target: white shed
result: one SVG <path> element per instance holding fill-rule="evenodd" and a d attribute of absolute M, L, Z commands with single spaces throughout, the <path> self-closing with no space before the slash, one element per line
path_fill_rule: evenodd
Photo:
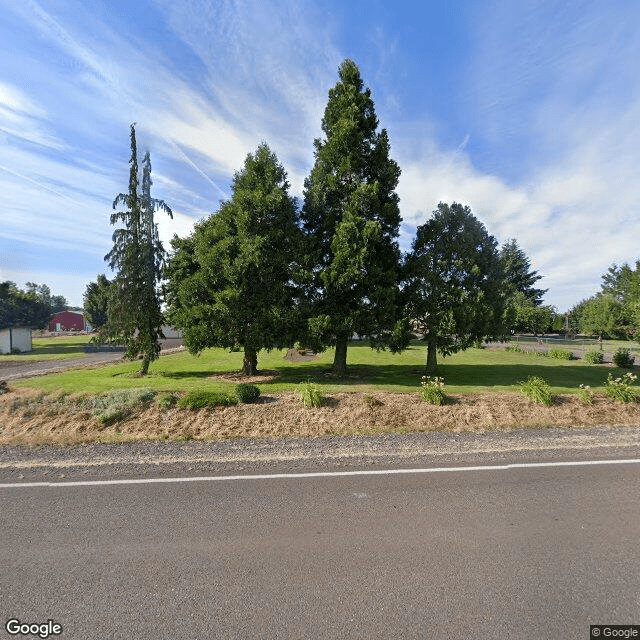
<path fill-rule="evenodd" d="M 0 330 L 0 354 L 10 354 L 15 351 L 24 352 L 28 352 L 32 351 L 32 342 L 31 329 L 28 327 L 11 327 Z"/>

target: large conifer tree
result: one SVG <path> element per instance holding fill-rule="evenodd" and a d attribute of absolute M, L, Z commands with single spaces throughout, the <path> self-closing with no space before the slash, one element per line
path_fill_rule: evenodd
<path fill-rule="evenodd" d="M 151 197 L 151 165 L 149 151 L 144 155 L 142 171 L 142 184 L 140 184 L 135 127 L 131 124 L 131 147 L 129 189 L 127 193 L 121 193 L 114 199 L 113 208 L 116 212 L 111 215 L 111 224 L 123 223 L 123 227 L 116 229 L 113 234 L 114 247 L 105 257 L 110 267 L 116 271 L 108 313 L 108 322 L 101 334 L 101 338 L 106 337 L 114 341 L 123 342 L 126 348 L 126 357 L 133 360 L 142 355 L 142 364 L 139 375 L 146 375 L 151 361 L 158 358 L 160 350 L 159 338 L 164 337 L 161 328 L 163 321 L 160 305 L 160 295 L 158 286 L 162 277 L 165 253 L 159 238 L 154 216 L 156 210 L 161 209 L 173 217 L 171 209 L 162 201 Z M 123 210 L 117 210 L 121 205 Z"/>
<path fill-rule="evenodd" d="M 323 139 L 315 139 L 315 163 L 305 183 L 302 219 L 307 238 L 307 289 L 308 341 L 317 348 L 335 345 L 334 372 L 342 375 L 346 370 L 347 343 L 354 332 L 371 338 L 374 345 L 400 348 L 400 343 L 390 341 L 396 322 L 397 285 L 400 254 L 397 240 L 400 222 L 399 199 L 395 191 L 400 174 L 399 165 L 389 157 L 390 146 L 386 130 L 377 131 L 378 123 L 370 90 L 364 87 L 359 68 L 348 58 L 339 67 L 339 82 L 331 89 L 322 122 Z"/>
<path fill-rule="evenodd" d="M 288 193 L 289 185 L 285 171 L 267 145 L 262 143 L 255 153 L 247 156 L 243 170 L 234 175 L 231 199 L 222 203 L 218 211 L 206 220 L 198 224 L 190 237 L 185 239 L 173 238 L 174 251 L 166 271 L 169 279 L 166 287 L 169 318 L 174 325 L 183 329 L 185 346 L 194 354 L 208 347 L 244 348 L 243 373 L 247 376 L 257 372 L 257 355 L 260 350 L 292 346 L 299 325 L 296 301 L 297 291 L 293 279 L 300 248 L 300 232 L 295 201 Z"/>
<path fill-rule="evenodd" d="M 450 205 L 441 202 L 429 220 L 417 228 L 411 251 L 406 258 L 404 295 L 407 299 L 407 308 L 427 345 L 426 373 L 436 373 L 438 351 L 445 356 L 470 347 L 477 340 L 502 334 L 501 319 L 504 310 L 503 275 L 495 238 L 489 234 L 484 226 L 472 213 L 469 207 L 454 202 Z"/>

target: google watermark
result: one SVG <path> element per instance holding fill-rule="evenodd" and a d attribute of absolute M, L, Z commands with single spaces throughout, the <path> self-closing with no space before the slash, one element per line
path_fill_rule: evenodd
<path fill-rule="evenodd" d="M 630 639 L 636 638 L 640 640 L 640 625 L 590 625 L 590 638 L 593 639 L 607 638 Z"/>
<path fill-rule="evenodd" d="M 7 621 L 5 625 L 6 631 L 12 636 L 36 636 L 43 639 L 62 634 L 63 630 L 62 625 L 50 619 L 43 623 L 26 623 L 22 622 L 18 619 L 13 618 Z"/>

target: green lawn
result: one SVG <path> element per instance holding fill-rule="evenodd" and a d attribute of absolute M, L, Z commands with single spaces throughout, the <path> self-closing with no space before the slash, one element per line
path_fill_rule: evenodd
<path fill-rule="evenodd" d="M 293 363 L 283 359 L 285 351 L 260 352 L 258 364 L 259 369 L 280 371 L 280 376 L 272 381 L 258 384 L 263 393 L 295 390 L 300 381 L 312 380 L 326 395 L 342 391 L 365 391 L 416 392 L 419 388 L 426 358 L 426 347 L 416 340 L 406 352 L 397 355 L 371 350 L 366 342 L 354 342 L 349 345 L 347 361 L 349 370 L 345 378 L 337 378 L 329 373 L 334 350 L 328 350 L 316 361 Z M 448 393 L 473 393 L 491 391 L 517 391 L 518 382 L 533 374 L 547 380 L 556 394 L 576 392 L 580 384 L 590 385 L 594 391 L 602 390 L 608 374 L 620 375 L 625 371 L 601 365 L 587 365 L 582 360 L 566 361 L 489 349 L 471 349 L 447 358 L 439 357 L 439 375 L 443 377 Z M 117 389 L 148 387 L 161 391 L 185 391 L 198 388 L 229 390 L 234 384 L 208 379 L 218 373 L 240 370 L 242 362 L 242 352 L 233 353 L 220 349 L 210 349 L 195 357 L 185 352 L 162 357 L 150 366 L 150 375 L 141 379 L 132 376 L 139 368 L 139 362 L 111 365 L 96 369 L 70 371 L 16 382 L 14 386 L 28 386 L 48 391 L 60 390 L 75 393 L 99 393 Z"/>
<path fill-rule="evenodd" d="M 12 354 L 0 355 L 0 362 L 6 362 L 10 361 L 14 362 L 68 359 L 78 358 L 84 355 L 83 345 L 89 341 L 92 336 L 86 335 L 81 335 L 77 336 L 66 336 L 50 338 L 33 338 L 32 343 L 33 351 L 22 354 Z"/>
<path fill-rule="evenodd" d="M 602 345 L 598 343 L 597 339 L 591 338 L 586 339 L 578 338 L 570 340 L 557 338 L 546 337 L 541 339 L 545 345 L 550 348 L 556 346 L 562 348 L 569 348 L 575 351 L 600 350 L 607 353 L 613 353 L 619 348 L 628 348 L 632 354 L 640 358 L 640 345 L 637 341 L 623 340 L 603 340 Z M 538 338 L 531 336 L 517 336 L 512 340 L 512 344 L 519 344 L 525 348 L 538 344 Z"/>

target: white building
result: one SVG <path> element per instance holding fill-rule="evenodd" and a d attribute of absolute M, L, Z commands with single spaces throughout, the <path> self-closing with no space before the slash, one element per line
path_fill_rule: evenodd
<path fill-rule="evenodd" d="M 32 342 L 31 329 L 28 327 L 11 327 L 0 330 L 0 354 L 10 354 L 15 351 L 22 352 L 28 352 L 32 351 Z"/>

